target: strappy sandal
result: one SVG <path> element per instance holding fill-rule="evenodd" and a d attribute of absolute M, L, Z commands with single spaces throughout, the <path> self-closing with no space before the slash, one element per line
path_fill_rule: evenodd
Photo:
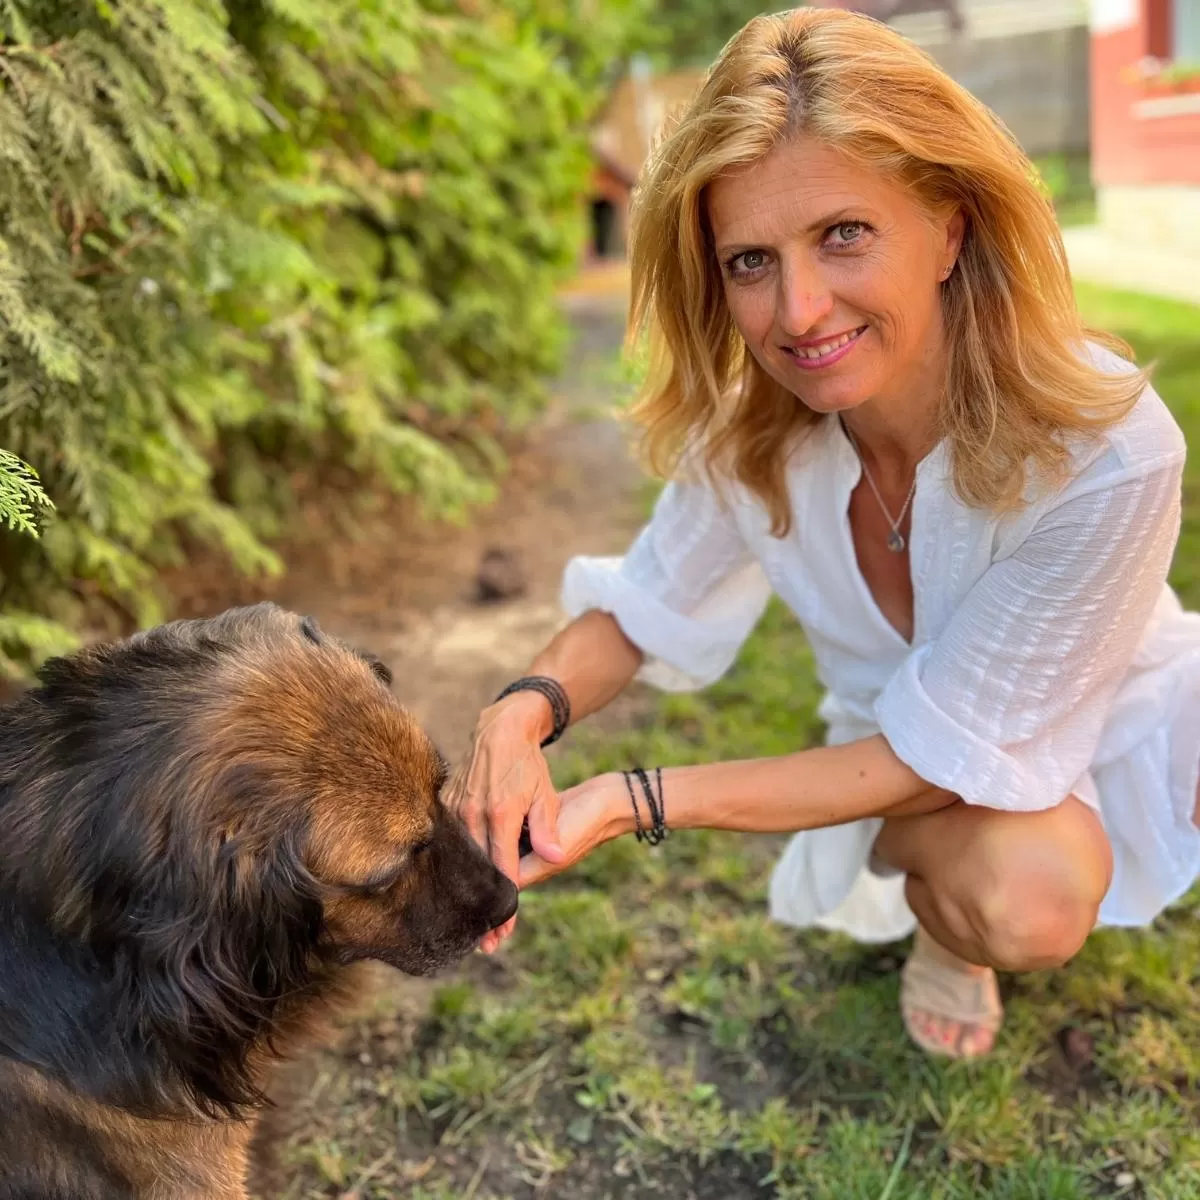
<path fill-rule="evenodd" d="M 918 927 L 912 952 L 901 970 L 900 1006 L 903 1022 L 910 1037 L 920 1048 L 933 1055 L 959 1059 L 981 1057 L 989 1051 L 1004 1018 L 995 971 L 964 971 L 960 960 L 942 947 Z M 925 1028 L 929 1018 L 958 1024 L 957 1033 L 951 1037 L 939 1036 L 940 1030 Z M 990 1035 L 983 1049 L 964 1046 L 964 1039 L 981 1031 Z"/>

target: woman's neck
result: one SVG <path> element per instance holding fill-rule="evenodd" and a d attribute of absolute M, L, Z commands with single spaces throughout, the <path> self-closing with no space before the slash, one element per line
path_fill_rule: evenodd
<path fill-rule="evenodd" d="M 945 382 L 945 356 L 939 339 L 938 345 L 927 354 L 906 379 L 840 415 L 844 424 L 853 436 L 859 452 L 878 479 L 910 480 L 920 461 L 928 455 L 939 439 L 939 413 Z"/>

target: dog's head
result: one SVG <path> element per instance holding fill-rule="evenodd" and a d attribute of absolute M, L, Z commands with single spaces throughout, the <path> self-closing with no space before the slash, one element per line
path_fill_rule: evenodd
<path fill-rule="evenodd" d="M 388 669 L 321 632 L 314 622 L 265 603 L 207 619 L 169 623 L 128 639 L 47 663 L 38 686 L 0 714 L 0 892 L 43 918 L 56 935 L 88 948 L 102 969 L 126 979 L 139 1000 L 140 1038 L 177 1041 L 173 1060 L 188 1059 L 189 1088 L 200 1105 L 230 1106 L 256 1098 L 246 1061 L 278 1028 L 284 1012 L 350 962 L 371 957 L 420 975 L 454 962 L 517 910 L 517 890 L 490 862 L 439 798 L 447 767 L 416 721 L 390 694 Z"/>

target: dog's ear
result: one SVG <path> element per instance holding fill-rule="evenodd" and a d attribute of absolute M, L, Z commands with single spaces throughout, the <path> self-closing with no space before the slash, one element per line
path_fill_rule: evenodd
<path fill-rule="evenodd" d="M 284 1028 L 289 1009 L 318 986 L 324 974 L 320 942 L 324 912 L 320 885 L 306 868 L 303 858 L 304 829 L 300 825 L 264 838 L 236 832 L 210 847 L 198 847 L 175 862 L 159 908 L 137 938 L 144 958 L 134 975 L 135 1003 L 144 1033 L 162 1048 L 192 1104 L 207 1115 L 235 1115 L 240 1107 L 264 1102 L 255 1071 L 276 1049 L 273 1038 Z"/>
<path fill-rule="evenodd" d="M 388 687 L 392 685 L 394 676 L 390 667 L 381 659 L 373 653 L 365 651 L 358 651 L 359 656 L 365 660 L 375 676 Z"/>
<path fill-rule="evenodd" d="M 392 685 L 393 673 L 389 666 L 373 653 L 360 648 L 352 647 L 353 652 L 361 659 L 366 662 L 375 676 L 388 687 Z M 309 614 L 301 619 L 300 626 L 302 635 L 316 645 L 323 645 L 326 639 L 316 619 Z"/>

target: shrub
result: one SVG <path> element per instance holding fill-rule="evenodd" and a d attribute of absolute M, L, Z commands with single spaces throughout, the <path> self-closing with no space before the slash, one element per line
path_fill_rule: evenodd
<path fill-rule="evenodd" d="M 156 621 L 162 610 L 154 573 L 194 539 L 220 544 L 239 571 L 279 569 L 267 542 L 285 519 L 294 471 L 350 467 L 362 489 L 412 492 L 432 515 L 458 514 L 488 494 L 498 435 L 536 412 L 564 340 L 553 287 L 574 261 L 582 233 L 579 199 L 588 168 L 585 127 L 606 68 L 633 26 L 634 0 L 591 41 L 582 35 L 587 0 L 228 0 L 0 0 L 0 443 L 35 468 L 59 511 L 36 541 L 16 529 L 0 530 L 0 671 L 9 673 L 68 642 L 88 614 L 114 625 Z"/>

